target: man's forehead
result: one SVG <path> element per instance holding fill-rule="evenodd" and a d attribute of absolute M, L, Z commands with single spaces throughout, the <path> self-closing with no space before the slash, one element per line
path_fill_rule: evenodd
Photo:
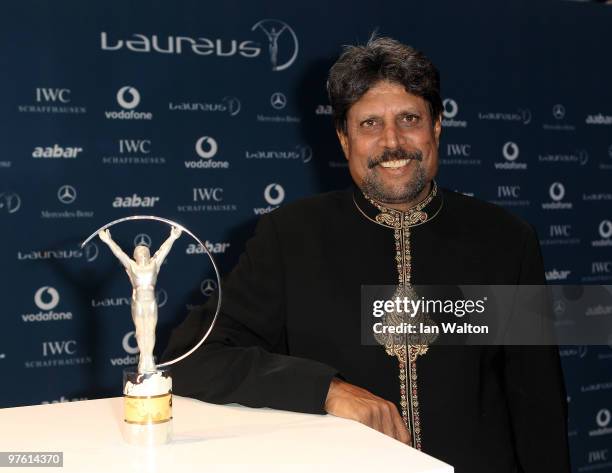
<path fill-rule="evenodd" d="M 387 112 L 399 113 L 404 112 L 420 112 L 426 110 L 427 105 L 424 99 L 406 91 L 402 85 L 388 82 L 379 82 L 373 86 L 358 100 L 349 108 L 349 113 L 361 115 L 366 114 L 381 114 Z"/>

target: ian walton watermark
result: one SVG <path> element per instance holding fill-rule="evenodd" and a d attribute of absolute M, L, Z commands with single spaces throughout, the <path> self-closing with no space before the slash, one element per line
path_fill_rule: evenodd
<path fill-rule="evenodd" d="M 553 285 L 549 286 L 523 285 L 449 285 L 387 286 L 361 286 L 361 342 L 366 345 L 389 344 L 490 345 L 608 345 L 612 348 L 612 285 Z"/>

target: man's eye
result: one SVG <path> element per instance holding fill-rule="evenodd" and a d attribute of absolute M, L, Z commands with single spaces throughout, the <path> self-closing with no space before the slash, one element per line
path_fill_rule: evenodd
<path fill-rule="evenodd" d="M 365 127 L 371 127 L 375 125 L 376 123 L 377 122 L 373 119 L 367 119 L 362 122 L 361 125 Z"/>
<path fill-rule="evenodd" d="M 407 123 L 414 123 L 418 121 L 418 116 L 410 114 L 409 115 L 405 115 L 401 117 L 401 121 Z"/>

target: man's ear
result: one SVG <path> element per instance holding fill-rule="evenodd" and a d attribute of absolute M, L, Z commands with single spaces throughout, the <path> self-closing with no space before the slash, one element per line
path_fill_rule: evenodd
<path fill-rule="evenodd" d="M 441 125 L 442 116 L 440 113 L 434 123 L 434 133 L 437 147 L 438 146 L 439 146 L 440 137 L 442 129 L 442 123 Z"/>
<path fill-rule="evenodd" d="M 340 129 L 336 129 L 336 132 L 341 146 L 346 160 L 348 160 L 349 153 L 348 152 L 348 137 L 346 133 Z"/>

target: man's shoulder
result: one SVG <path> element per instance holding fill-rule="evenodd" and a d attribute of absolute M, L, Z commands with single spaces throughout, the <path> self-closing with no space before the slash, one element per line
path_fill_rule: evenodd
<path fill-rule="evenodd" d="M 352 189 L 346 189 L 322 193 L 298 199 L 290 203 L 284 205 L 273 211 L 271 215 L 275 221 L 280 222 L 289 220 L 293 221 L 298 220 L 310 220 L 310 218 L 320 219 L 325 216 L 331 214 L 344 211 L 348 205 L 352 202 Z"/>
<path fill-rule="evenodd" d="M 462 222 L 462 227 L 474 229 L 485 233 L 494 233 L 519 234 L 531 233 L 534 231 L 532 225 L 519 216 L 500 206 L 483 200 L 446 189 L 444 189 L 444 205 L 446 212 L 458 221 Z"/>

